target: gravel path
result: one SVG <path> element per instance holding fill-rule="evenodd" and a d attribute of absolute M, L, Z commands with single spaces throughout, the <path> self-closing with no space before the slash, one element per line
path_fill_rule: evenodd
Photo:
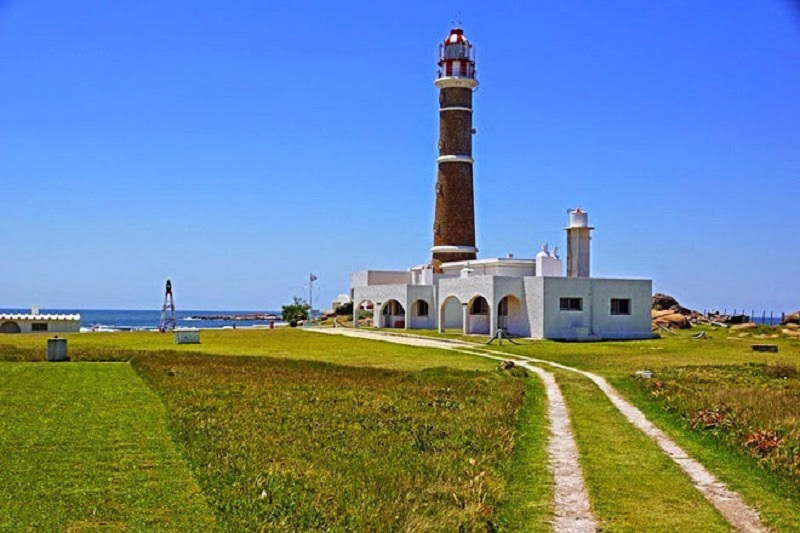
<path fill-rule="evenodd" d="M 525 361 L 524 365 L 541 376 L 547 387 L 548 382 L 544 375 L 549 376 L 563 406 L 563 411 L 549 411 L 550 416 L 565 420 L 566 427 L 559 427 L 558 431 L 567 431 L 574 446 L 567 410 L 552 374 L 539 370 L 531 364 L 546 365 L 581 374 L 595 383 L 629 422 L 648 436 L 674 461 L 689 478 L 693 484 L 736 530 L 744 532 L 764 532 L 769 530 L 762 524 L 757 511 L 745 503 L 742 497 L 720 481 L 700 463 L 690 457 L 679 445 L 647 419 L 641 411 L 625 399 L 602 376 L 553 362 L 510 354 L 515 358 Z M 496 352 L 462 341 L 444 341 L 431 338 L 403 336 L 375 332 L 357 331 L 338 328 L 326 330 L 313 330 L 324 333 L 339 334 L 361 338 L 384 341 L 413 346 L 447 349 L 500 360 Z M 595 529 L 570 529 L 571 526 L 594 524 L 590 515 L 584 520 L 572 519 L 559 523 L 558 481 L 557 477 L 556 482 L 556 531 L 591 531 Z M 577 469 L 582 489 L 585 495 L 585 489 L 577 460 L 577 448 L 574 448 L 575 456 L 571 459 Z M 551 431 L 555 442 L 557 429 L 551 418 Z M 570 482 L 565 470 L 562 482 L 565 486 Z M 552 405 L 551 392 L 548 386 L 548 401 Z M 553 445 L 551 441 L 551 462 L 553 459 Z M 588 497 L 586 510 L 588 514 Z"/>
<path fill-rule="evenodd" d="M 572 430 L 568 409 L 560 389 L 557 384 L 554 375 L 528 363 L 521 364 L 538 375 L 545 385 L 548 403 L 548 420 L 551 434 L 548 449 L 550 467 L 553 473 L 555 486 L 555 508 L 554 531 L 574 533 L 588 533 L 597 531 L 596 524 L 590 508 L 589 498 L 579 461 L 579 454 Z"/>
<path fill-rule="evenodd" d="M 568 408 L 553 374 L 528 362 L 523 362 L 518 365 L 524 367 L 536 374 L 544 384 L 548 405 L 547 411 L 550 434 L 548 446 L 549 465 L 554 477 L 554 531 L 566 533 L 594 533 L 597 529 L 590 507 L 589 498 L 579 461 L 579 454 L 572 430 Z M 338 334 L 367 339 L 387 341 L 406 345 L 441 349 L 445 343 L 448 349 L 503 361 L 504 357 L 464 350 L 473 346 L 462 342 L 451 343 L 430 339 L 397 335 L 380 334 L 336 328 L 313 330 L 322 333 Z"/>

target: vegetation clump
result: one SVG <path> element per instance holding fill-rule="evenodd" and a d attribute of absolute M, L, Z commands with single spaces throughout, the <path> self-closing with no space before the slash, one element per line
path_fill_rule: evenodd
<path fill-rule="evenodd" d="M 757 458 L 762 465 L 772 470 L 800 479 L 800 376 L 797 367 L 788 363 L 751 363 L 744 365 L 678 367 L 660 370 L 658 381 L 639 380 L 640 385 L 661 402 L 664 408 L 681 416 L 691 429 L 708 433 L 728 444 Z"/>

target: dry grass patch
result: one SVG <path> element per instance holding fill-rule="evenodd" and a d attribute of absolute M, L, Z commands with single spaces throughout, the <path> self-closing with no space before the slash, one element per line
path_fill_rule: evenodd
<path fill-rule="evenodd" d="M 681 367 L 663 370 L 656 379 L 642 382 L 642 386 L 669 411 L 678 414 L 692 430 L 705 432 L 748 452 L 764 466 L 774 471 L 790 475 L 800 481 L 800 378 L 797 368 L 793 364 L 779 362 L 772 364 L 754 364 L 731 366 Z"/>

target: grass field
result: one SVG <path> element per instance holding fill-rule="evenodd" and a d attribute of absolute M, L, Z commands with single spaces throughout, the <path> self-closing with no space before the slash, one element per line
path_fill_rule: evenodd
<path fill-rule="evenodd" d="M 164 409 L 156 395 L 147 388 L 129 365 L 123 363 L 41 364 L 1 363 L 0 371 L 0 531 L 43 531 L 164 530 L 203 531 L 214 527 L 214 516 L 171 439 L 164 422 Z"/>
<path fill-rule="evenodd" d="M 393 345 L 380 342 L 351 339 L 330 335 L 308 335 L 286 327 L 272 330 L 205 330 L 201 332 L 201 345 L 175 345 L 173 335 L 154 332 L 94 333 L 76 333 L 59 335 L 68 339 L 70 357 L 76 361 L 127 361 L 142 353 L 170 351 L 177 353 L 192 353 L 233 356 L 258 356 L 299 359 L 355 366 L 418 370 L 443 366 L 468 370 L 492 370 L 496 365 L 478 358 L 445 351 Z M 40 334 L 0 335 L 0 361 L 43 361 L 47 335 Z"/>
<path fill-rule="evenodd" d="M 224 529 L 238 531 L 265 527 L 289 530 L 396 530 L 401 531 L 486 529 L 507 490 L 503 473 L 508 471 L 513 450 L 517 414 L 525 398 L 525 380 L 495 373 L 479 373 L 440 369 L 410 372 L 336 366 L 307 361 L 166 354 L 135 358 L 134 366 L 164 401 L 175 437 Z M 525 481 L 546 486 L 544 478 Z"/>
<path fill-rule="evenodd" d="M 202 331 L 202 345 L 174 345 L 172 336 L 155 333 L 69 334 L 70 352 L 77 364 L 14 363 L 9 361 L 42 361 L 46 335 L 11 335 L 0 338 L 0 421 L 0 487 L 0 530 L 244 530 L 452 530 L 547 531 L 552 515 L 552 481 L 547 465 L 544 392 L 538 380 L 496 372 L 496 361 L 448 351 L 280 329 Z M 719 330 L 706 330 L 710 339 L 696 340 L 684 335 L 649 341 L 586 343 L 523 341 L 521 346 L 480 347 L 495 352 L 550 360 L 601 374 L 689 452 L 758 509 L 769 526 L 780 531 L 800 530 L 800 493 L 796 476 L 800 381 L 792 372 L 800 365 L 800 339 L 765 338 Z M 593 509 L 601 527 L 608 531 L 728 530 L 728 526 L 657 447 L 626 422 L 594 385 L 577 374 L 555 371 L 569 407 Z M 779 354 L 752 352 L 753 342 L 778 343 Z M 720 411 L 726 421 L 713 427 L 695 422 Z M 643 368 L 656 371 L 656 380 L 641 382 L 632 375 Z M 444 338 L 481 342 L 453 331 Z M 30 502 L 54 501 L 46 513 Z M 763 430 L 756 444 L 746 444 L 752 433 Z"/>
<path fill-rule="evenodd" d="M 9 487 L 0 497 L 0 530 L 223 530 L 391 530 L 486 529 L 488 524 L 538 524 L 542 531 L 548 526 L 551 494 L 545 462 L 545 433 L 541 424 L 521 432 L 518 419 L 542 414 L 544 398 L 537 381 L 495 372 L 495 362 L 450 352 L 284 330 L 264 331 L 204 331 L 201 345 L 175 346 L 170 335 L 140 333 L 67 335 L 74 364 L 0 362 L 4 388 L 0 400 L 0 486 Z M 41 360 L 47 335 L 17 335 L 0 338 L 2 357 L 6 360 Z M 511 500 L 530 505 L 525 513 L 503 503 Z M 57 504 L 42 507 L 31 502 L 53 498 Z M 518 469 L 513 462 L 520 456 L 526 467 Z M 127 362 L 86 362 L 93 359 Z"/>

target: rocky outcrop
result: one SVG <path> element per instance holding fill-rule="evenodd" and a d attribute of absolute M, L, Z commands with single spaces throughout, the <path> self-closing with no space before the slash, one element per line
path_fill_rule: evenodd
<path fill-rule="evenodd" d="M 657 311 L 661 311 L 668 310 L 675 306 L 681 307 L 676 299 L 672 296 L 661 293 L 657 293 L 652 296 L 651 303 L 651 309 Z"/>
<path fill-rule="evenodd" d="M 792 324 L 800 325 L 800 311 L 793 313 L 784 316 L 783 321 L 782 319 L 781 325 L 785 325 Z"/>
<path fill-rule="evenodd" d="M 691 323 L 686 315 L 668 309 L 660 311 L 654 310 L 651 313 L 653 325 L 658 327 L 686 329 L 693 327 Z"/>

